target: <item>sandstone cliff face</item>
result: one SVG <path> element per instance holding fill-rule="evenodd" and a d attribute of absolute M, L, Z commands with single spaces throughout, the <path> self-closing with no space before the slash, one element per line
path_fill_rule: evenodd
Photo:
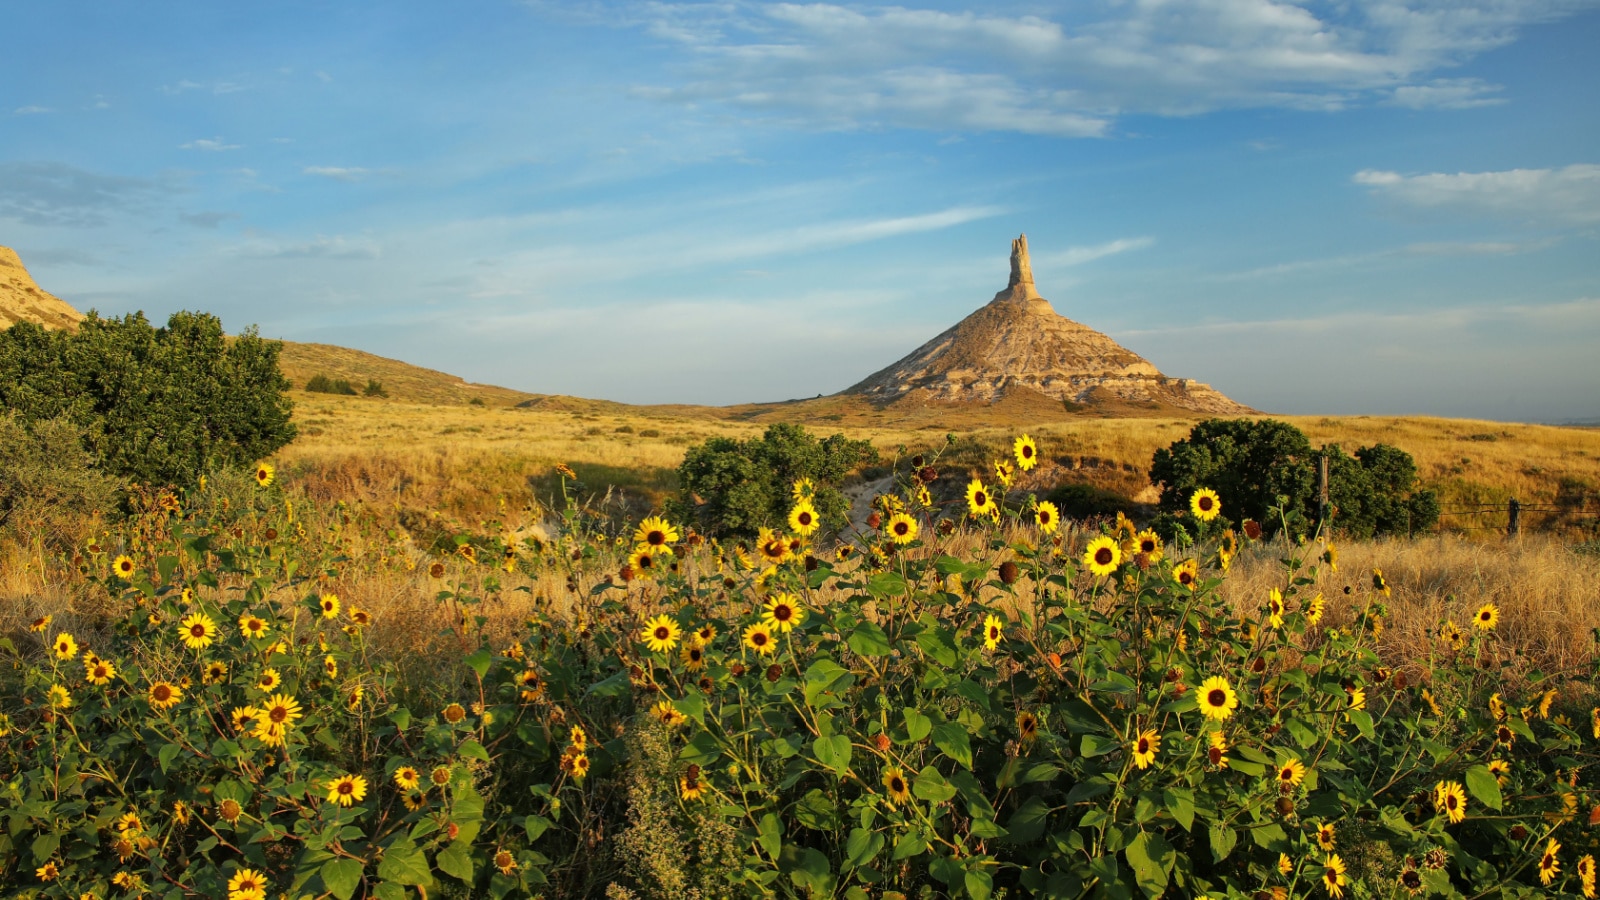
<path fill-rule="evenodd" d="M 1254 412 L 1202 383 L 1165 376 L 1144 359 L 1091 328 L 1057 314 L 1049 302 L 1039 295 L 1033 282 L 1025 235 L 1012 243 L 1010 283 L 993 300 L 907 356 L 845 391 L 881 404 L 906 400 L 936 402 L 994 402 L 1010 390 L 1027 389 L 1061 401 L 1095 403 L 1113 399 L 1133 403 L 1152 402 L 1214 414 L 1242 414 Z"/>
<path fill-rule="evenodd" d="M 14 250 L 0 245 L 0 329 L 8 328 L 19 321 L 29 321 L 51 328 L 74 329 L 84 316 L 67 303 L 39 288 L 34 282 Z"/>

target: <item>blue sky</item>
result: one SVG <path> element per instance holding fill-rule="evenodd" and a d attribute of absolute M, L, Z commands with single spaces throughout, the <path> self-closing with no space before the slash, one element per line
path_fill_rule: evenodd
<path fill-rule="evenodd" d="M 1174 376 L 1202 379 L 1242 402 L 1277 413 L 1409 413 L 1535 421 L 1600 417 L 1600 9 L 1600 3 L 1547 0 L 1269 2 L 1264 0 L 1160 0 L 912 5 L 580 2 L 109 4 L 68 1 L 10 9 L 8 53 L 0 58 L 0 243 L 16 248 L 44 288 L 102 314 L 203 309 L 276 338 L 336 343 L 519 389 L 641 402 L 733 403 L 831 394 L 890 363 L 986 301 L 1005 284 L 1009 239 L 1028 233 L 1040 292 L 1063 314 L 1106 332 Z"/>

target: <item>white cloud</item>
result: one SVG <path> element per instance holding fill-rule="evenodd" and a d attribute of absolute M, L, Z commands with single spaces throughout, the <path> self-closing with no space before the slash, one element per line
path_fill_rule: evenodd
<path fill-rule="evenodd" d="M 358 167 L 309 166 L 303 169 L 303 174 L 315 175 L 348 182 L 358 181 L 369 174 L 369 169 Z"/>
<path fill-rule="evenodd" d="M 644 96 L 689 104 L 720 103 L 812 127 L 902 127 L 957 131 L 1007 131 L 1065 136 L 1097 136 L 1108 132 L 1120 114 L 1185 115 L 1230 108 L 1341 109 L 1352 105 L 1389 104 L 1413 108 L 1465 108 L 1499 102 L 1497 86 L 1475 78 L 1441 76 L 1442 72 L 1515 39 L 1519 29 L 1593 5 L 1592 0 L 1362 0 L 1310 6 L 1272 0 L 1142 0 L 1094 5 L 1073 4 L 1052 13 L 957 12 L 901 7 L 798 3 L 762 4 L 731 0 L 715 3 L 652 3 L 590 11 L 617 26 L 639 28 L 685 52 L 676 78 L 638 90 Z"/>
<path fill-rule="evenodd" d="M 34 105 L 20 107 L 15 109 L 13 114 L 19 116 L 45 114 L 53 112 L 53 109 L 46 107 Z"/>
<path fill-rule="evenodd" d="M 179 149 L 196 150 L 211 152 L 221 152 L 241 149 L 241 145 L 235 144 L 228 144 L 221 137 L 212 139 L 198 139 L 182 145 Z"/>
<path fill-rule="evenodd" d="M 234 255 L 255 258 L 311 258 L 334 259 L 376 259 L 382 257 L 382 248 L 376 240 L 364 237 L 326 236 L 318 235 L 309 241 L 285 242 L 262 238 L 257 238 L 231 248 L 230 252 Z"/>
<path fill-rule="evenodd" d="M 1600 164 L 1577 164 L 1558 169 L 1520 169 L 1474 173 L 1434 173 L 1407 176 L 1393 171 L 1363 170 L 1353 176 L 1354 183 L 1370 188 L 1373 193 L 1409 207 L 1455 213 L 1471 213 L 1550 224 L 1584 224 L 1600 222 Z"/>
<path fill-rule="evenodd" d="M 1142 237 L 1116 240 L 1096 245 L 1070 247 L 1064 250 L 1032 257 L 1035 268 L 1073 267 L 1102 258 L 1126 252 L 1144 249 L 1154 245 L 1154 237 Z"/>

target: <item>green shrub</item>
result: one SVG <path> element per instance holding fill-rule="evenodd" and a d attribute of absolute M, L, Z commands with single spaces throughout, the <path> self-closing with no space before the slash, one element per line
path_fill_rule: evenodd
<path fill-rule="evenodd" d="M 1113 491 L 1090 484 L 1074 483 L 1060 485 L 1051 490 L 1043 499 L 1055 504 L 1061 515 L 1069 518 L 1084 519 L 1115 515 L 1119 512 L 1131 513 L 1137 505 L 1128 498 Z"/>
<path fill-rule="evenodd" d="M 850 505 L 838 488 L 846 476 L 860 466 L 877 461 L 877 453 L 869 442 L 852 440 L 839 433 L 821 441 L 798 425 L 784 423 L 770 426 L 762 437 L 741 441 L 717 436 L 690 448 L 678 470 L 680 495 L 668 505 L 674 519 L 691 523 L 708 535 L 754 537 L 762 527 L 781 527 L 793 503 L 792 486 L 801 479 L 809 479 L 816 485 L 812 501 L 825 529 L 843 528 Z"/>
<path fill-rule="evenodd" d="M 309 379 L 306 386 L 308 392 L 350 396 L 354 396 L 358 393 L 354 386 L 346 379 L 335 379 L 323 374 L 317 374 Z"/>
<path fill-rule="evenodd" d="M 370 379 L 363 390 L 363 395 L 368 397 L 387 398 L 389 395 L 382 383 L 374 379 Z"/>
<path fill-rule="evenodd" d="M 76 332 L 50 331 L 26 322 L 0 332 L 0 404 L 30 424 L 63 417 L 84 430 L 86 445 L 102 471 L 116 477 L 149 484 L 190 485 L 209 469 L 249 466 L 293 440 L 288 384 L 278 369 L 279 343 L 261 340 L 252 328 L 233 340 L 225 336 L 219 319 L 202 313 L 176 312 L 164 328 L 153 328 L 139 312 L 117 319 L 103 319 L 91 312 Z"/>
<path fill-rule="evenodd" d="M 13 413 L 0 414 L 0 533 L 42 540 L 45 544 L 58 547 L 76 540 L 93 518 L 111 508 L 115 483 L 94 468 L 94 459 L 84 448 L 84 431 L 64 417 L 27 425 Z"/>
<path fill-rule="evenodd" d="M 1223 519 L 1235 523 L 1251 518 L 1273 533 L 1285 522 L 1294 534 L 1307 534 L 1318 526 L 1317 470 L 1323 455 L 1329 458 L 1330 526 L 1356 537 L 1414 533 L 1430 529 L 1439 518 L 1439 500 L 1431 491 L 1419 490 L 1415 463 L 1405 451 L 1383 444 L 1360 448 L 1351 458 L 1337 444 L 1314 449 L 1304 434 L 1291 425 L 1277 420 L 1213 419 L 1196 424 L 1188 436 L 1153 454 L 1150 482 L 1161 485 L 1160 508 L 1165 514 L 1185 516 L 1195 489 L 1210 487 L 1220 496 Z"/>

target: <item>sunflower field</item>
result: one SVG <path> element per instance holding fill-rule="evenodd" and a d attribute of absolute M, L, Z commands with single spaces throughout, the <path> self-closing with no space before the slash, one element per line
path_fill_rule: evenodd
<path fill-rule="evenodd" d="M 1427 657 L 1386 663 L 1376 652 L 1390 586 L 1373 570 L 1349 594 L 1333 588 L 1339 550 L 1325 540 L 1264 539 L 1256 522 L 1225 532 L 1217 493 L 1194 492 L 1180 545 L 1119 519 L 1085 529 L 1063 521 L 1053 505 L 968 475 L 963 499 L 939 507 L 930 492 L 937 459 L 897 467 L 898 491 L 878 498 L 866 532 L 824 545 L 815 515 L 791 514 L 789 530 L 725 545 L 658 516 L 621 528 L 569 504 L 540 538 L 461 534 L 453 552 L 405 550 L 346 511 L 298 505 L 264 464 L 245 495 L 136 494 L 136 515 L 73 555 L 85 587 L 69 616 L 43 616 L 0 643 L 0 886 L 6 896 L 63 898 L 642 897 L 1327 897 L 1595 895 L 1600 794 L 1592 771 L 1600 736 L 1593 672 L 1513 671 L 1497 607 L 1463 600 L 1470 622 L 1442 622 Z M 393 611 L 345 603 L 333 585 L 362 567 L 413 571 L 438 628 L 421 651 L 401 651 L 377 639 Z M 1244 611 L 1217 598 L 1235 555 L 1248 550 L 1280 558 L 1281 580 Z M 530 588 L 513 622 L 485 601 L 530 572 L 565 595 Z M 1023 435 L 997 473 L 1033 467 L 1039 449 Z M 794 510 L 814 509 L 804 482 L 793 489 Z"/>

